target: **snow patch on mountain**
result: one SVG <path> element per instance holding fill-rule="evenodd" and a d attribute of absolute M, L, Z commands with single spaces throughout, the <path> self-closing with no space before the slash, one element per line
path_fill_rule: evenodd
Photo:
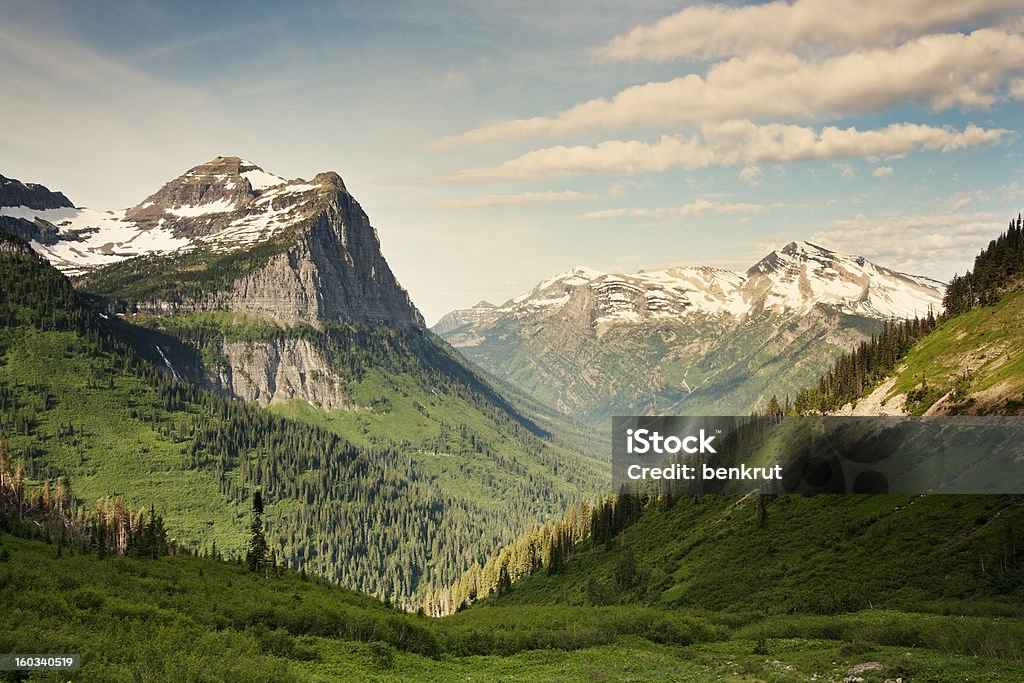
<path fill-rule="evenodd" d="M 142 229 L 134 223 L 125 220 L 123 211 L 100 211 L 84 208 L 65 208 L 40 210 L 23 207 L 0 207 L 0 215 L 51 224 L 58 229 L 59 240 L 54 244 L 32 243 L 33 248 L 66 274 L 74 275 L 99 267 L 144 254 L 168 253 L 189 247 L 192 243 L 188 239 L 176 237 L 171 230 L 162 226 L 150 229 Z"/>
<path fill-rule="evenodd" d="M 503 319 L 528 319 L 536 315 L 555 315 L 571 302 L 580 290 L 587 290 L 592 299 L 589 305 L 591 326 L 600 333 L 610 326 L 677 319 L 693 315 L 744 317 L 757 314 L 806 314 L 819 305 L 826 305 L 844 313 L 880 319 L 922 316 L 941 310 L 945 284 L 928 278 L 906 274 L 875 265 L 861 256 L 843 255 L 807 242 L 793 242 L 767 255 L 745 273 L 703 266 L 674 267 L 658 271 L 611 275 L 581 265 L 541 281 L 529 292 L 509 300 L 500 307 L 452 311 L 434 327 L 442 335 L 459 328 L 462 340 L 479 340 L 470 329 L 483 329 Z"/>
<path fill-rule="evenodd" d="M 243 172 L 239 175 L 249 181 L 253 190 L 259 192 L 281 184 L 285 184 L 287 180 L 279 176 L 265 171 L 257 167 L 252 170 Z M 257 166 L 247 161 L 243 161 L 244 164 L 250 166 Z"/>
<path fill-rule="evenodd" d="M 167 209 L 167 212 L 179 217 L 195 217 L 218 213 L 223 213 L 235 210 L 237 207 L 234 203 L 226 199 L 221 199 L 209 203 L 197 205 L 188 205 Z"/>
<path fill-rule="evenodd" d="M 315 208 L 313 201 L 324 188 L 322 183 L 300 180 L 288 181 L 249 162 L 230 157 L 219 157 L 214 161 L 191 169 L 134 208 L 116 211 L 101 211 L 85 208 L 62 208 L 36 209 L 23 206 L 1 206 L 0 215 L 24 220 L 56 229 L 56 240 L 52 243 L 31 242 L 34 249 L 67 275 L 81 275 L 94 269 L 143 255 L 167 254 L 203 248 L 221 252 L 244 249 L 273 237 L 311 213 Z"/>

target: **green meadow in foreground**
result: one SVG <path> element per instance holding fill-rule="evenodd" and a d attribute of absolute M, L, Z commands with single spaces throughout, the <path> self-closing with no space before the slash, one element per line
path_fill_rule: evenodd
<path fill-rule="evenodd" d="M 830 615 L 767 615 L 757 610 L 707 612 L 702 610 L 643 606 L 480 605 L 442 619 L 405 614 L 367 597 L 289 572 L 260 576 L 237 564 L 188 556 L 163 557 L 156 560 L 83 554 L 71 547 L 0 534 L 0 652 L 81 654 L 83 666 L 76 672 L 32 673 L 30 680 L 121 681 L 340 681 L 344 680 L 517 681 L 724 680 L 747 681 L 841 680 L 852 670 L 866 681 L 1006 681 L 1024 678 L 1024 621 L 1015 616 L 986 616 L 871 610 Z M 23 680 L 23 672 L 6 672 L 3 680 Z"/>

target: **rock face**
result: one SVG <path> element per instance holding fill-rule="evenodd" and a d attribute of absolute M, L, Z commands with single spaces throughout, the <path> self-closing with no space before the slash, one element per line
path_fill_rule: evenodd
<path fill-rule="evenodd" d="M 745 414 L 777 394 L 781 397 L 815 381 L 839 351 L 849 348 L 879 329 L 884 318 L 921 316 L 941 310 L 943 284 L 876 266 L 862 257 L 841 255 L 805 242 L 793 242 L 763 258 L 744 274 L 710 267 L 676 267 L 661 271 L 626 274 L 603 273 L 579 266 L 542 281 L 532 290 L 497 307 L 475 307 L 450 313 L 433 329 L 473 361 L 562 411 L 598 423 L 615 414 Z"/>
<path fill-rule="evenodd" d="M 442 335 L 469 324 L 479 322 L 487 317 L 496 306 L 484 300 L 482 300 L 470 309 L 463 309 L 452 311 L 441 318 L 431 329 L 437 334 Z"/>
<path fill-rule="evenodd" d="M 87 288 L 122 303 L 112 309 L 118 312 L 145 310 L 153 312 L 232 311 L 269 318 L 283 324 L 337 322 L 403 327 L 424 325 L 422 318 L 382 256 L 378 237 L 367 216 L 336 173 L 321 173 L 311 180 L 288 181 L 237 157 L 219 157 L 183 173 L 133 208 L 117 212 L 45 206 L 43 201 L 0 207 L 0 220 L 17 221 L 39 252 L 66 274 L 84 276 Z M 24 189 L 10 192 L 11 202 L 31 199 Z M 31 235 L 24 226 L 37 226 Z M 45 235 L 39 226 L 50 226 Z"/>
<path fill-rule="evenodd" d="M 0 207 L 15 207 L 22 206 L 34 209 L 40 209 L 73 208 L 73 204 L 66 196 L 59 192 L 53 192 L 44 186 L 32 183 L 26 183 L 0 175 Z"/>
<path fill-rule="evenodd" d="M 42 185 L 26 183 L 0 175 L 0 228 L 27 240 L 41 244 L 54 244 L 59 240 L 57 228 L 45 220 L 21 217 L 17 215 L 4 215 L 2 207 L 25 207 L 35 210 L 74 208 L 69 199 L 61 193 L 51 191 Z"/>
<path fill-rule="evenodd" d="M 262 343 L 240 342 L 224 342 L 220 349 L 225 362 L 217 368 L 207 368 L 208 384 L 212 388 L 240 399 L 265 404 L 302 400 L 327 410 L 346 410 L 354 407 L 344 382 L 335 375 L 318 350 L 306 340 L 286 339 L 275 342 Z"/>
<path fill-rule="evenodd" d="M 217 157 L 209 162 L 193 168 L 167 184 L 138 205 L 125 211 L 125 218 L 139 225 L 154 226 L 161 217 L 169 216 L 187 217 L 190 212 L 204 217 L 214 213 L 226 213 L 236 210 L 250 202 L 258 196 L 245 174 L 255 172 L 263 173 L 262 169 L 237 157 Z M 287 183 L 284 179 L 273 176 L 277 181 L 274 185 Z M 182 232 L 190 225 L 178 226 L 178 232 Z M 210 225 L 204 221 L 196 225 Z M 196 212 L 196 208 L 207 210 Z"/>

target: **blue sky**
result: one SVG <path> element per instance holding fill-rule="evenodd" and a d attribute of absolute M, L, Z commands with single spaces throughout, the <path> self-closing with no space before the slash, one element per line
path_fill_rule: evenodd
<path fill-rule="evenodd" d="M 258 3 L 57 2 L 33 1 L 0 4 L 0 173 L 63 190 L 77 205 L 117 209 L 135 204 L 167 180 L 217 155 L 240 155 L 291 179 L 336 169 L 371 217 L 393 269 L 431 323 L 448 310 L 486 299 L 498 303 L 577 263 L 612 272 L 705 263 L 739 269 L 792 239 L 806 239 L 895 268 L 943 279 L 968 267 L 974 255 L 1024 204 L 1021 123 L 1024 119 L 1024 12 L 1018 0 L 974 0 L 951 4 L 926 0 L 797 0 L 755 4 L 603 1 Z"/>

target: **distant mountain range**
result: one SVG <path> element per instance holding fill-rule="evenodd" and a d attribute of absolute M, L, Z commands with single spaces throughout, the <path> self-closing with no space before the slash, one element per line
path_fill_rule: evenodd
<path fill-rule="evenodd" d="M 709 411 L 745 413 L 774 393 L 781 395 L 811 381 L 827 368 L 834 354 L 873 333 L 884 319 L 923 316 L 941 310 L 944 283 L 874 265 L 863 257 L 842 255 L 808 242 L 793 242 L 765 256 L 744 273 L 708 267 L 680 267 L 630 274 L 601 273 L 581 265 L 540 282 L 532 290 L 497 307 L 483 301 L 473 308 L 451 311 L 432 328 L 473 361 L 570 413 L 599 420 L 616 413 Z"/>

